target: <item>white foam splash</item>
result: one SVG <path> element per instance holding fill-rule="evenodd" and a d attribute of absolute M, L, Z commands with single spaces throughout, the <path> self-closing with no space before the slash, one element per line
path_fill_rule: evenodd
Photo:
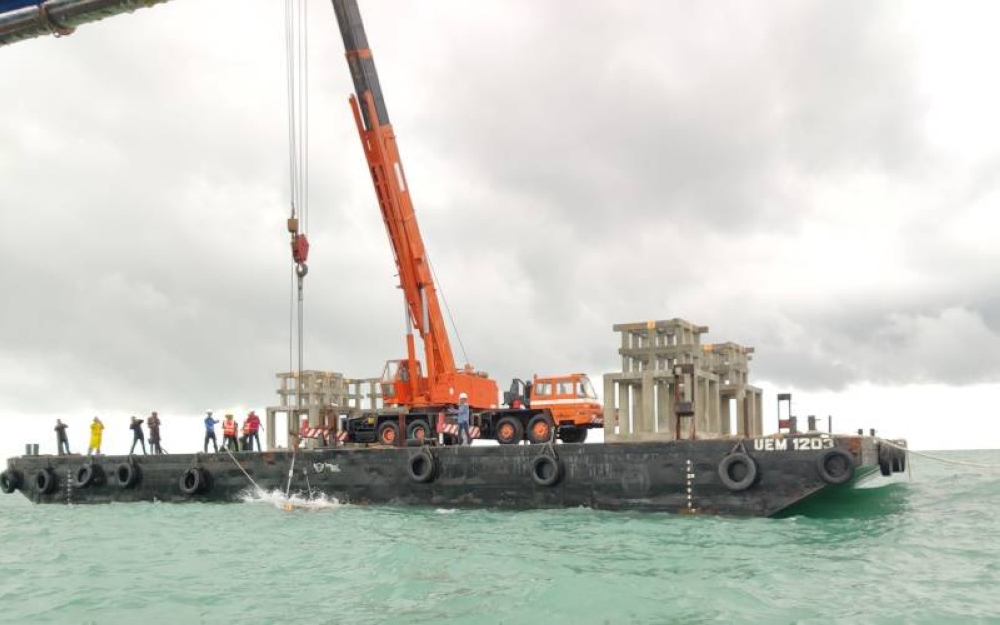
<path fill-rule="evenodd" d="M 335 497 L 328 497 L 324 494 L 320 493 L 314 496 L 305 496 L 300 493 L 294 493 L 287 497 L 284 492 L 278 489 L 269 490 L 251 489 L 244 493 L 242 500 L 246 503 L 263 503 L 270 504 L 277 508 L 288 511 L 299 510 L 307 510 L 312 511 L 338 508 L 342 505 Z"/>
<path fill-rule="evenodd" d="M 453 509 L 439 508 L 434 511 L 438 514 L 450 514 L 458 512 L 458 509 Z"/>

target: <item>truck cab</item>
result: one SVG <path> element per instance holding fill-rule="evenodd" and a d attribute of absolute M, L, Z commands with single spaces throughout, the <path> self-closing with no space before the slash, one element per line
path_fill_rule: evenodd
<path fill-rule="evenodd" d="M 587 375 L 582 373 L 572 373 L 563 375 L 534 376 L 529 383 L 515 378 L 510 390 L 504 394 L 504 403 L 511 409 L 526 409 L 547 414 L 551 420 L 551 425 L 557 429 L 559 438 L 566 442 L 585 442 L 588 428 L 603 427 L 603 408 Z M 529 425 L 528 440 L 542 436 L 533 436 Z"/>

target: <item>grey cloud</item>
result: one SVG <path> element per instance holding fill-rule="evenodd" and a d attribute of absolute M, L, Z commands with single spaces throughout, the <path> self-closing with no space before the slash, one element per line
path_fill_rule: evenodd
<path fill-rule="evenodd" d="M 827 307 L 823 284 L 801 283 L 768 256 L 818 215 L 818 195 L 859 172 L 919 188 L 936 156 L 921 134 L 923 106 L 914 74 L 914 41 L 894 26 L 900 5 L 863 3 L 775 4 L 767 8 L 672 2 L 576 5 L 530 2 L 451 2 L 363 6 L 427 244 L 471 359 L 498 379 L 571 369 L 597 373 L 618 367 L 613 322 L 681 316 L 713 327 L 709 338 L 757 345 L 756 374 L 780 384 L 833 389 L 862 379 L 886 383 L 995 379 L 1000 371 L 989 350 L 966 361 L 948 336 L 992 346 L 998 323 L 994 273 L 973 270 L 990 258 L 932 234 L 936 211 L 901 235 L 922 284 L 907 293 L 865 291 Z M 280 29 L 271 3 L 229 0 L 198 9 L 174 4 L 80 29 L 72 38 L 28 43 L 3 50 L 0 131 L 0 280 L 9 303 L 0 309 L 0 367 L 25 373 L 0 385 L 3 402 L 26 411 L 68 410 L 80 405 L 163 406 L 192 411 L 242 400 L 257 405 L 273 402 L 273 372 L 288 364 L 287 170 Z M 350 85 L 332 15 L 317 15 L 313 36 L 311 272 L 307 280 L 307 365 L 367 377 L 404 352 L 402 310 L 391 258 L 345 99 Z M 990 196 L 991 168 L 985 164 L 962 201 Z M 791 283 L 786 292 L 757 294 L 762 282 Z M 53 380 L 59 394 L 23 380 Z M 968 270 L 946 281 L 956 265 Z"/>

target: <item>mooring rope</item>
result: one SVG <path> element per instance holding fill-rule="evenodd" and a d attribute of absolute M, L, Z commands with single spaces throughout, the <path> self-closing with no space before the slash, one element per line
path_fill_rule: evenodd
<path fill-rule="evenodd" d="M 943 458 L 922 452 L 912 450 L 885 439 L 878 438 L 877 440 L 881 443 L 903 451 L 906 453 L 919 456 L 942 463 L 950 464 L 995 470 L 1000 470 L 1000 464 L 989 464 Z"/>
<path fill-rule="evenodd" d="M 224 447 L 226 452 L 241 471 L 259 492 L 263 490 L 259 486 L 253 479 L 244 469 L 230 451 L 228 447 Z"/>

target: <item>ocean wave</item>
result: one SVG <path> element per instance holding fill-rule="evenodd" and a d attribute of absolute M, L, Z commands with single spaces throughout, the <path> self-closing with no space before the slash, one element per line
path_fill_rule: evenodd
<path fill-rule="evenodd" d="M 329 497 L 324 494 L 307 495 L 297 492 L 287 495 L 279 489 L 266 490 L 262 489 L 252 489 L 245 492 L 242 497 L 243 503 L 262 503 L 272 505 L 277 508 L 288 511 L 295 510 L 306 510 L 313 511 L 333 509 L 338 508 L 344 505 L 334 497 Z"/>

